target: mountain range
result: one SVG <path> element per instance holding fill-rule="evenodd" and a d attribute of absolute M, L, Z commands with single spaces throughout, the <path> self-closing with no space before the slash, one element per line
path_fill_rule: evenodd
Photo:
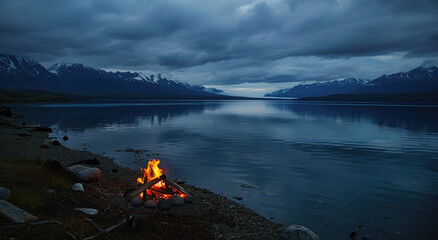
<path fill-rule="evenodd" d="M 348 92 L 350 92 L 360 87 L 364 86 L 369 82 L 366 80 L 355 78 L 345 78 L 347 79 L 312 83 L 303 83 L 296 86 L 290 89 L 283 89 L 264 95 L 270 97 L 288 97 L 301 98 L 310 96 L 315 97 L 323 96 Z"/>
<path fill-rule="evenodd" d="M 174 97 L 217 97 L 221 90 L 208 88 L 201 86 L 188 84 L 162 77 L 160 74 L 147 76 L 142 73 L 136 72 L 111 72 L 77 63 L 73 64 L 59 63 L 52 65 L 47 69 L 37 62 L 29 58 L 10 55 L 0 55 L 0 88 L 11 90 L 37 89 L 54 92 L 84 95 L 121 94 L 131 94 L 152 97 L 161 97 L 165 96 Z"/>
<path fill-rule="evenodd" d="M 280 90 L 264 95 L 270 97 L 291 97 L 296 98 L 319 97 L 337 94 L 369 94 L 404 93 L 438 90 L 438 68 L 434 66 L 432 67 L 425 67 L 421 66 L 410 71 L 397 73 L 388 75 L 383 75 L 371 81 L 355 78 L 347 78 L 342 80 L 338 80 L 312 83 L 302 83 L 292 88 Z"/>

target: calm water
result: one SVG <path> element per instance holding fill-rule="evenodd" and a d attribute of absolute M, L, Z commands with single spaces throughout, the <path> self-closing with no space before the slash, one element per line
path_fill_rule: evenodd
<path fill-rule="evenodd" d="M 284 224 L 301 224 L 309 227 L 325 239 L 347 239 L 350 232 L 357 230 L 357 225 L 363 225 L 359 232 L 374 239 L 437 239 L 438 189 L 438 106 L 406 106 L 293 103 L 289 101 L 190 101 L 158 102 L 140 103 L 49 105 L 14 106 L 15 110 L 26 115 L 26 124 L 48 125 L 54 129 L 54 137 L 70 136 L 70 140 L 64 143 L 68 147 L 89 150 L 116 158 L 118 163 L 135 169 L 153 157 L 159 158 L 170 176 L 186 179 L 188 183 L 200 186 L 229 197 L 243 197 L 242 203 L 266 217 Z M 149 150 L 156 155 L 138 154 L 116 151 L 125 148 Z"/>

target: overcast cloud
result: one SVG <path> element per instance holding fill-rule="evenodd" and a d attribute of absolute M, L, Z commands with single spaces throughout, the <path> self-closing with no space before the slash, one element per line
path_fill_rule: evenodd
<path fill-rule="evenodd" d="M 254 92 L 262 94 L 263 84 L 269 89 L 303 81 L 324 81 L 351 76 L 365 78 L 373 78 L 385 73 L 409 70 L 423 64 L 436 65 L 438 53 L 438 0 L 292 0 L 225 0 L 217 1 L 195 0 L 174 1 L 156 0 L 98 0 L 48 1 L 0 0 L 0 52 L 31 57 L 47 66 L 56 62 L 78 62 L 100 68 L 161 73 L 174 79 L 194 84 L 211 85 L 254 86 Z"/>

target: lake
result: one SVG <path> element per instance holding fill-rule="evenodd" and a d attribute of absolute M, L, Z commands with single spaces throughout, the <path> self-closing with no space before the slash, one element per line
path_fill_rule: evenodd
<path fill-rule="evenodd" d="M 372 239 L 433 239 L 437 237 L 438 191 L 438 106 L 418 106 L 295 102 L 277 100 L 249 101 L 159 101 L 110 103 L 14 105 L 13 111 L 26 114 L 26 124 L 40 124 L 54 128 L 53 136 L 60 139 L 66 134 L 70 139 L 63 145 L 75 149 L 84 149 L 115 158 L 117 163 L 134 169 L 153 158 L 160 158 L 160 165 L 171 178 L 185 178 L 187 182 L 229 197 L 242 197 L 241 203 L 253 209 L 260 214 L 279 223 L 305 225 L 325 239 L 349 239 L 350 232 L 358 231 Z M 150 152 L 139 154 L 121 151 L 127 148 L 149 150 Z"/>

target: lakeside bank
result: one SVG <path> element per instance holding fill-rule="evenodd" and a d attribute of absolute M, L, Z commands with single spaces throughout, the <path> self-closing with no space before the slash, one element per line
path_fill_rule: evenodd
<path fill-rule="evenodd" d="M 62 146 L 62 140 L 58 139 L 61 145 L 57 146 L 52 144 L 56 139 L 50 139 L 47 132 L 36 131 L 29 128 L 20 128 L 22 119 L 14 117 L 10 118 L 2 117 L 0 131 L 0 155 L 2 171 L 0 182 L 1 186 L 10 187 L 13 196 L 15 192 L 22 194 L 12 198 L 12 202 L 23 209 L 44 220 L 55 220 L 64 223 L 64 227 L 52 226 L 41 226 L 41 231 L 36 231 L 23 232 L 18 229 L 5 231 L 1 229 L 1 237 L 61 238 L 66 237 L 65 232 L 69 230 L 81 238 L 95 234 L 95 228 L 83 221 L 87 217 L 92 218 L 99 226 L 106 227 L 114 225 L 133 214 L 141 216 L 134 228 L 120 228 L 105 236 L 106 239 L 140 239 L 144 237 L 158 239 L 285 239 L 283 235 L 285 227 L 260 216 L 250 209 L 227 198 L 189 184 L 183 185 L 194 198 L 193 203 L 163 211 L 157 209 L 137 208 L 130 206 L 123 195 L 126 190 L 135 186 L 135 180 L 141 173 L 115 165 L 113 159 L 85 151 L 73 150 Z M 57 161 L 63 166 L 87 159 L 97 159 L 102 173 L 102 178 L 99 182 L 84 183 L 85 192 L 73 192 L 70 187 L 77 181 L 73 176 L 63 169 L 54 170 L 43 166 L 49 162 Z M 100 213 L 91 217 L 75 210 L 78 206 L 97 209 Z M 37 178 L 48 178 L 58 179 L 58 183 L 34 185 L 38 182 L 46 182 Z M 32 199 L 33 195 L 38 197 L 33 200 L 39 204 L 32 204 L 28 201 L 20 201 L 19 199 Z M 49 148 L 41 148 L 43 143 L 49 143 Z"/>

